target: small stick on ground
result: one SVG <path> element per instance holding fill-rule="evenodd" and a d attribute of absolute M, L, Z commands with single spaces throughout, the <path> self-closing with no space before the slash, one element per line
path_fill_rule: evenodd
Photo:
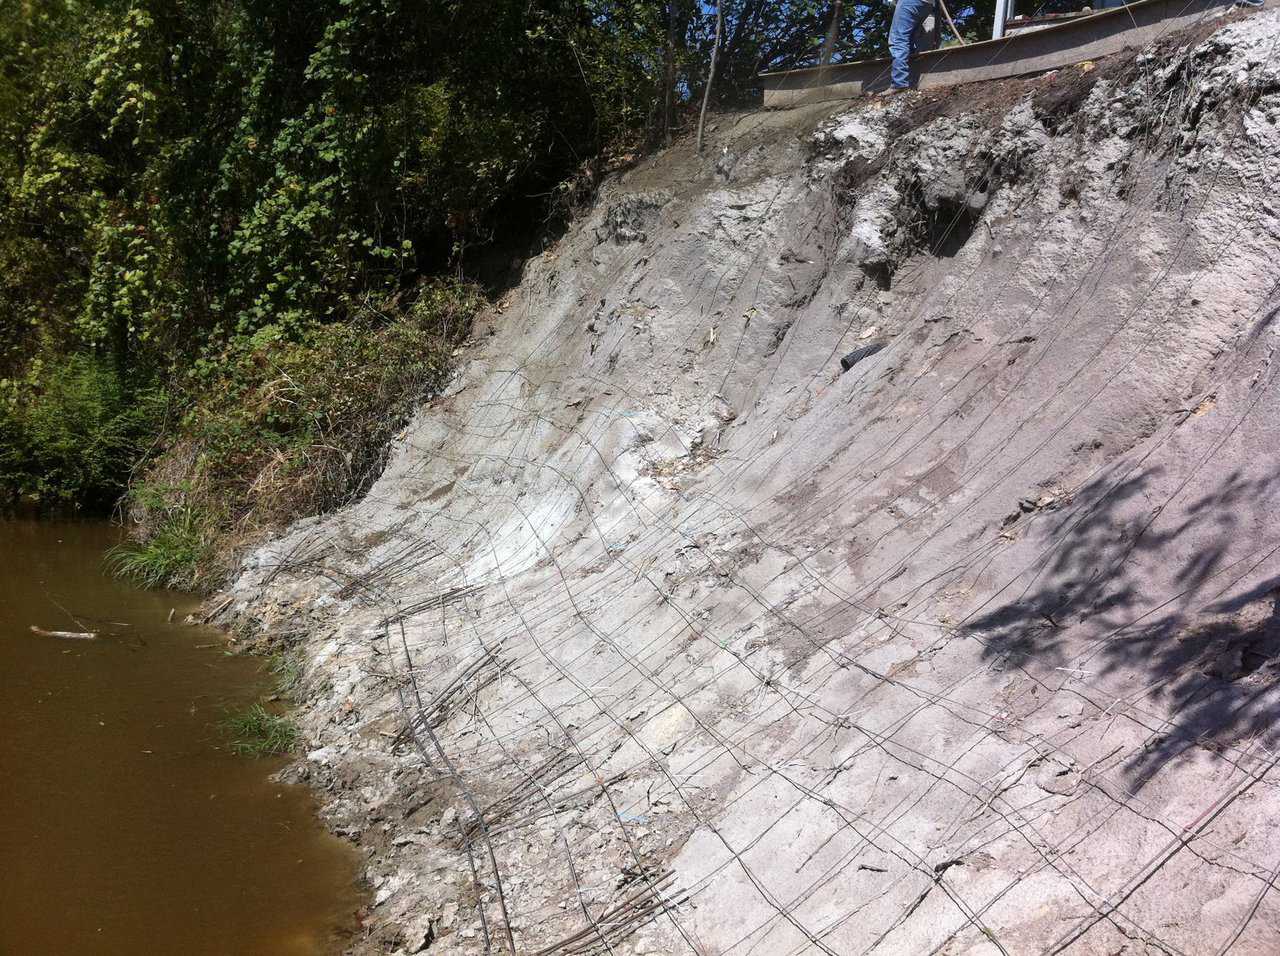
<path fill-rule="evenodd" d="M 945 3 L 945 0 L 938 0 L 938 3 L 952 31 L 960 45 L 968 45 L 957 28 Z"/>
<path fill-rule="evenodd" d="M 30 631 L 40 636 L 62 639 L 77 640 L 92 640 L 97 639 L 98 635 L 94 632 L 79 632 L 47 630 L 34 625 L 30 625 Z"/>

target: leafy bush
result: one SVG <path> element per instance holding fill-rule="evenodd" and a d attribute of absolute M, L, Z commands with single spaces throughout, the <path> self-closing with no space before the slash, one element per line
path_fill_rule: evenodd
<path fill-rule="evenodd" d="M 0 492 L 11 498 L 20 496 L 48 504 L 108 505 L 116 499 L 128 476 L 129 469 L 160 426 L 166 406 L 165 392 L 155 389 L 129 390 L 110 361 L 91 355 L 73 355 L 51 364 L 37 364 L 24 382 L 7 381 L 6 394 L 0 394 Z"/>
<path fill-rule="evenodd" d="M 605 144 L 642 137 L 650 121 L 653 14 L 640 4 L 622 20 L 611 2 L 570 3 L 491 0 L 480 17 L 455 0 L 92 0 L 25 0 L 0 21 L 0 246 L 0 313 L 18 317 L 5 351 L 23 353 L 33 329 L 62 343 L 108 349 L 121 366 L 163 373 L 268 328 L 290 340 L 306 334 L 315 321 L 347 320 L 364 299 L 401 293 L 421 276 L 450 272 L 465 248 L 492 240 L 500 208 L 528 207 Z"/>

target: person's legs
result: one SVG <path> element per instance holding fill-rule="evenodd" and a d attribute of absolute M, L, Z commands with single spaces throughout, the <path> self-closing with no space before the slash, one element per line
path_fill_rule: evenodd
<path fill-rule="evenodd" d="M 928 0 L 898 0 L 894 12 L 889 33 L 889 50 L 892 58 L 891 77 L 892 86 L 896 88 L 910 87 L 911 77 L 909 63 L 913 50 L 913 38 L 916 28 L 931 11 L 932 5 Z"/>

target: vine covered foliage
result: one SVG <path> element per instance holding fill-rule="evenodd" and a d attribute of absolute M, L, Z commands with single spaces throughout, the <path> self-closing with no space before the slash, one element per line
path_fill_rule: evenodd
<path fill-rule="evenodd" d="M 17 8 L 0 15 L 3 203 L 0 224 L 8 359 L 26 335 L 40 333 L 106 350 L 129 367 L 150 367 L 198 347 L 273 326 L 292 336 L 316 321 L 340 319 L 362 295 L 390 291 L 451 261 L 457 246 L 485 234 L 499 205 L 558 182 L 579 158 L 634 136 L 646 122 L 647 63 L 618 34 L 596 27 L 589 5 L 493 0 L 480 4 L 450 0 L 17 0 Z"/>
<path fill-rule="evenodd" d="M 367 349 L 392 337 L 447 356 L 458 337 L 457 309 L 481 304 L 474 286 L 442 279 L 466 269 L 470 251 L 513 242 L 498 225 L 536 223 L 555 186 L 612 145 L 642 142 L 653 120 L 649 27 L 657 20 L 638 4 L 626 30 L 615 29 L 619 4 L 455 0 L 16 0 L 0 14 L 0 497 L 99 507 L 116 498 L 142 459 L 199 438 L 209 443 L 183 480 L 199 484 L 231 467 L 231 446 L 201 430 L 228 407 L 211 408 L 206 395 L 253 395 L 290 363 L 327 365 L 337 340 L 356 343 L 347 353 L 378 361 Z M 241 433 L 236 449 L 307 448 L 320 441 L 317 418 L 344 432 L 329 398 L 302 385 L 310 404 L 288 432 L 273 424 Z M 399 363 L 400 372 L 421 391 L 439 376 Z M 275 393 L 276 405 L 299 399 Z"/>

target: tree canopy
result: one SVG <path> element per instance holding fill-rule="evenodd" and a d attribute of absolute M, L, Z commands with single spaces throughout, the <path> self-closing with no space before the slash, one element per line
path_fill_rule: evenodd
<path fill-rule="evenodd" d="M 302 342 L 320 326 L 371 316 L 370 304 L 406 293 L 427 278 L 468 272 L 470 251 L 496 245 L 527 246 L 530 232 L 562 208 L 556 201 L 584 171 L 662 143 L 701 97 L 713 44 L 715 4 L 697 0 L 13 0 L 0 15 L 0 415 L 0 436 L 15 432 L 15 409 L 44 395 L 80 393 L 55 384 L 79 356 L 102 365 L 113 401 L 129 405 L 132 396 L 155 386 L 202 387 L 244 342 Z M 728 0 L 714 101 L 722 106 L 752 103 L 756 73 L 815 62 L 836 6 L 832 0 Z M 842 5 L 836 58 L 880 53 L 892 7 L 879 2 Z"/>

